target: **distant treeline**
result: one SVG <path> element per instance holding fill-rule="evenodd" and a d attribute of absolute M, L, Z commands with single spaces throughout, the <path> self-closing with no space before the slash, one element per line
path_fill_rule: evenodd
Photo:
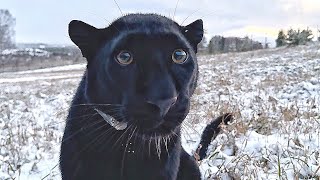
<path fill-rule="evenodd" d="M 312 31 L 308 28 L 303 30 L 297 29 L 299 30 L 289 29 L 286 33 L 284 30 L 280 30 L 278 34 L 278 36 L 276 40 L 276 46 L 279 47 L 289 45 L 289 46 L 298 45 L 304 45 L 309 42 L 311 42 L 314 37 Z M 317 40 L 320 41 L 320 40 L 319 36 Z M 320 30 L 318 30 L 319 32 L 320 34 Z"/>
<path fill-rule="evenodd" d="M 208 53 L 213 54 L 223 53 L 234 52 L 242 52 L 254 50 L 262 49 L 264 48 L 262 44 L 261 42 L 255 41 L 247 37 L 242 38 L 238 37 L 230 37 L 218 36 L 219 35 L 212 37 L 207 46 L 206 43 L 206 39 L 204 38 L 198 47 L 200 52 Z M 264 45 L 266 46 L 265 48 L 268 48 L 268 45 Z"/>

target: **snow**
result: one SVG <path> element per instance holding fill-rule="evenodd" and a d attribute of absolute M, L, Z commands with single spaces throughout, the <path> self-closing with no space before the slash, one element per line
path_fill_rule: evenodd
<path fill-rule="evenodd" d="M 234 53 L 199 57 L 199 68 L 200 74 L 198 86 L 193 97 L 191 110 L 183 126 L 182 137 L 182 143 L 187 152 L 193 154 L 200 140 L 200 135 L 207 123 L 221 114 L 230 112 L 234 114 L 235 120 L 230 125 L 222 127 L 222 131 L 210 145 L 208 157 L 200 162 L 200 169 L 204 179 L 311 179 L 317 179 L 320 175 L 320 72 L 320 45 L 315 45 L 257 51 L 244 53 Z M 58 164 L 60 143 L 67 111 L 72 97 L 84 71 L 85 65 L 81 64 L 37 70 L 0 74 L 0 179 L 8 179 L 12 178 L 21 179 L 60 179 Z"/>
<path fill-rule="evenodd" d="M 16 74 L 20 74 L 37 73 L 43 73 L 56 72 L 60 71 L 77 70 L 82 70 L 87 66 L 84 64 L 77 64 L 73 65 L 69 65 L 57 67 L 47 68 L 43 69 L 33 70 L 24 71 L 16 72 Z"/>
<path fill-rule="evenodd" d="M 29 77 L 13 78 L 9 79 L 9 78 L 0 79 L 0 83 L 9 83 L 26 82 L 40 80 L 45 80 L 60 79 L 77 78 L 81 77 L 83 75 L 60 75 L 62 76 L 57 76 L 43 77 L 35 76 Z"/>
<path fill-rule="evenodd" d="M 86 66 L 85 64 L 76 64 L 74 65 L 70 65 L 58 67 L 49 68 L 33 70 L 24 71 L 9 73 L 2 73 L 2 76 L 0 76 L 0 83 L 13 83 L 26 82 L 42 80 L 66 79 L 74 78 L 78 78 L 82 77 L 82 74 L 76 73 L 72 73 L 72 71 L 78 71 L 82 72 L 83 70 Z"/>

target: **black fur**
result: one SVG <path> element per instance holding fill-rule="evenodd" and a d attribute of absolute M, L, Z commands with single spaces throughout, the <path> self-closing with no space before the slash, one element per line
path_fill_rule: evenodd
<path fill-rule="evenodd" d="M 189 111 L 190 98 L 195 90 L 198 73 L 198 68 L 196 56 L 197 44 L 201 41 L 203 34 L 202 20 L 198 20 L 187 26 L 181 26 L 166 17 L 154 14 L 131 14 L 119 18 L 106 28 L 98 29 L 80 21 L 72 21 L 69 25 L 69 34 L 71 39 L 80 49 L 88 62 L 86 71 L 74 97 L 69 113 L 61 146 L 60 165 L 63 180 L 86 180 L 90 179 L 97 180 L 107 179 L 114 180 L 122 179 L 139 180 L 173 180 L 177 179 L 190 180 L 200 179 L 200 173 L 195 159 L 183 150 L 180 140 L 180 126 Z M 95 110 L 96 108 L 112 116 L 117 120 L 128 123 L 128 127 L 124 130 L 117 131 L 107 123 L 103 119 Z M 182 64 L 173 63 L 171 55 L 175 49 L 182 49 L 189 54 L 188 59 Z M 118 63 L 115 58 L 123 49 L 131 52 L 133 59 L 132 63 L 125 66 Z"/>
<path fill-rule="evenodd" d="M 221 123 L 226 124 L 231 121 L 232 121 L 233 117 L 232 114 L 228 114 L 225 114 L 219 117 L 213 121 L 208 125 L 207 125 L 202 134 L 200 143 L 197 149 L 197 152 L 199 156 L 199 160 L 203 160 L 206 157 L 207 153 L 208 147 L 212 140 L 213 139 L 217 136 L 221 129 L 220 126 Z"/>

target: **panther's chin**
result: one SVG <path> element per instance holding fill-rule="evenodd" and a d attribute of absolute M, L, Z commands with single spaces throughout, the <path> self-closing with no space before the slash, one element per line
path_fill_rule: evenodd
<path fill-rule="evenodd" d="M 169 136 L 176 135 L 178 131 L 177 132 L 177 128 L 181 127 L 179 125 L 179 124 L 173 126 L 172 124 L 167 123 L 164 121 L 162 121 L 162 122 L 152 127 L 147 128 L 143 128 L 139 126 L 136 127 L 140 128 L 140 129 L 138 133 L 143 136 L 151 137 L 158 136 Z"/>
<path fill-rule="evenodd" d="M 149 130 L 140 130 L 136 132 L 134 136 L 142 140 L 145 140 L 156 139 L 164 137 L 170 137 L 177 136 L 177 131 L 176 133 L 175 129 L 169 129 L 155 128 L 157 129 Z"/>

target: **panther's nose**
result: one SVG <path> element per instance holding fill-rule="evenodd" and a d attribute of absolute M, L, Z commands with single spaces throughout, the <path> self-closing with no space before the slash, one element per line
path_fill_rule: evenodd
<path fill-rule="evenodd" d="M 160 116 L 163 117 L 165 116 L 171 107 L 175 104 L 177 100 L 177 96 L 167 99 L 164 99 L 151 101 L 147 101 L 147 103 L 157 106 L 160 110 Z"/>

